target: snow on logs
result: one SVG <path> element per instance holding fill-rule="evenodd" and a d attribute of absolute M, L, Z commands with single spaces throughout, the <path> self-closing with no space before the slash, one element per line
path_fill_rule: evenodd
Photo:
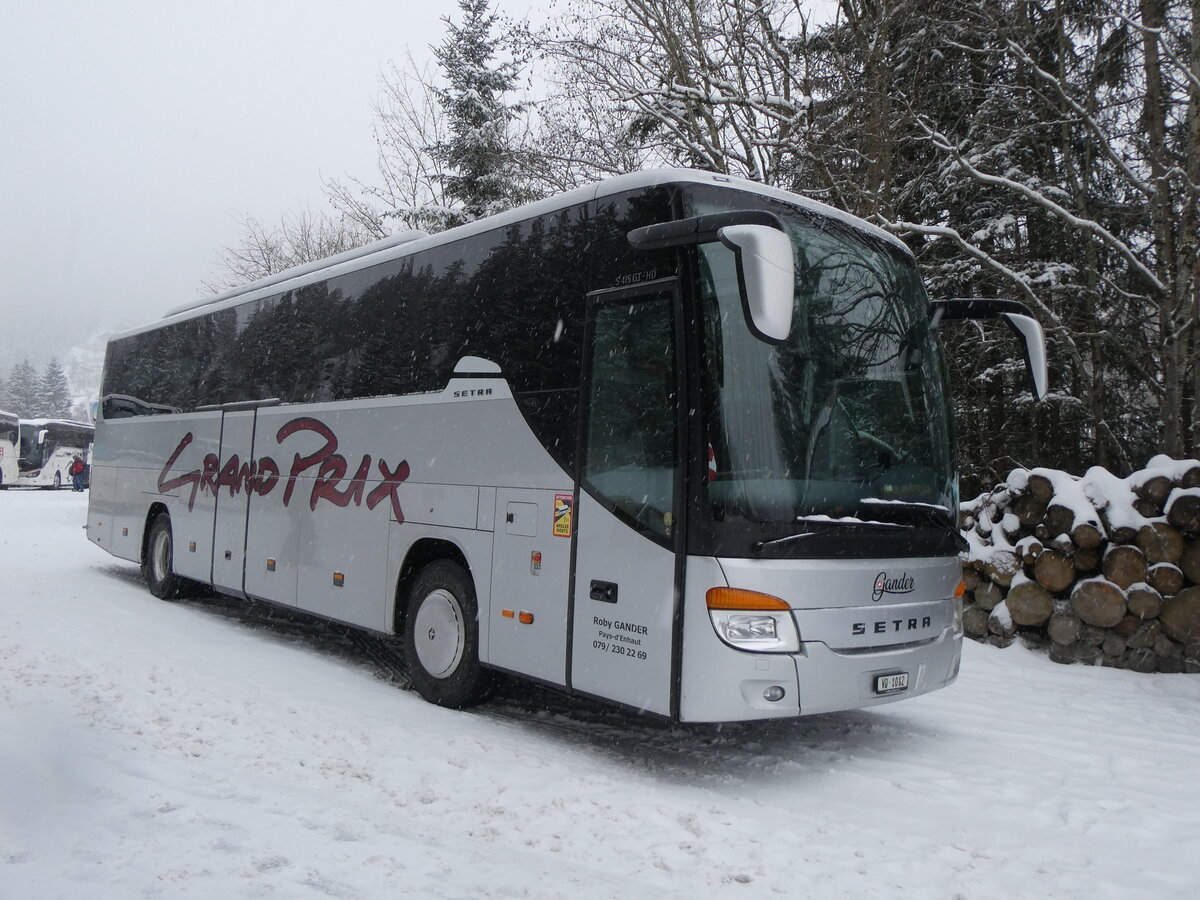
<path fill-rule="evenodd" d="M 1052 659 L 1063 663 L 1080 661 L 1150 672 L 1200 672 L 1200 461 L 1157 456 L 1142 470 L 1122 479 L 1097 466 L 1079 477 L 1051 469 L 1013 470 L 1004 484 L 961 506 L 961 526 L 971 548 L 963 554 L 965 587 L 963 624 L 968 637 L 1007 646 L 1018 633 L 1028 643 L 1047 648 Z"/>

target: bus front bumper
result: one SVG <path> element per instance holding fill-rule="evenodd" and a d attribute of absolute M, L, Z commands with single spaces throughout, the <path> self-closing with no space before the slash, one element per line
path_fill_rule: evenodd
<path fill-rule="evenodd" d="M 946 628 L 934 641 L 921 644 L 872 650 L 834 651 L 823 643 L 807 642 L 803 654 L 794 656 L 798 682 L 800 714 L 806 715 L 873 706 L 913 697 L 947 686 L 957 678 L 961 659 L 961 632 L 952 626 Z M 900 680 L 887 676 L 903 676 L 904 688 L 895 687 Z"/>
<path fill-rule="evenodd" d="M 689 722 L 722 722 L 785 718 L 871 707 L 914 697 L 945 687 L 957 679 L 961 658 L 962 632 L 954 625 L 945 627 L 935 639 L 918 644 L 837 652 L 821 642 L 807 640 L 796 654 L 755 654 L 722 646 L 703 669 L 684 667 L 680 719 Z"/>

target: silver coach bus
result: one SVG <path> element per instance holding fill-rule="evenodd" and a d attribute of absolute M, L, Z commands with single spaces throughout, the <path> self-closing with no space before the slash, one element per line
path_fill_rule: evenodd
<path fill-rule="evenodd" d="M 929 301 L 906 246 L 879 229 L 821 204 L 755 183 L 691 170 L 664 170 L 619 177 L 436 235 L 409 233 L 247 286 L 112 339 L 107 350 L 92 472 L 88 538 L 115 555 L 141 564 L 153 594 L 167 599 L 203 584 L 228 595 L 267 601 L 402 639 L 415 689 L 430 702 L 457 707 L 483 700 L 498 670 L 680 721 L 727 721 L 794 716 L 880 704 L 942 688 L 957 676 L 961 649 L 956 476 L 946 377 L 937 331 L 939 318 L 1001 316 L 1021 334 L 1039 391 L 1045 386 L 1041 330 L 1022 305 L 1004 301 Z"/>

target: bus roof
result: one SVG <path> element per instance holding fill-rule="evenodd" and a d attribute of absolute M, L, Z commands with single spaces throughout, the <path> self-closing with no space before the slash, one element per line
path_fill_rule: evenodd
<path fill-rule="evenodd" d="M 37 427 L 45 427 L 51 425 L 61 425 L 94 429 L 95 424 L 71 420 L 47 418 L 38 418 L 34 419 L 20 419 L 21 424 L 26 424 Z"/>
<path fill-rule="evenodd" d="M 330 277 L 409 255 L 433 247 L 547 214 L 559 209 L 627 191 L 664 185 L 686 183 L 715 184 L 789 202 L 868 233 L 908 253 L 908 247 L 895 236 L 855 216 L 821 202 L 743 178 L 687 168 L 664 168 L 625 174 L 528 204 L 431 235 L 418 231 L 404 231 L 373 243 L 321 260 L 295 267 L 214 296 L 173 308 L 160 320 L 127 330 L 109 339 L 115 340 L 157 328 L 171 320 L 180 321 L 283 290 L 293 290 Z"/>

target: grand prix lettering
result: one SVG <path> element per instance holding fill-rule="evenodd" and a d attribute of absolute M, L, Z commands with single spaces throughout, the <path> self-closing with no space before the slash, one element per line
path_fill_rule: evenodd
<path fill-rule="evenodd" d="M 370 454 L 364 454 L 349 480 L 350 462 L 338 452 L 338 439 L 331 429 L 315 418 L 301 417 L 286 423 L 276 433 L 276 442 L 280 445 L 294 435 L 307 432 L 318 434 L 325 442 L 316 451 L 305 456 L 295 453 L 286 477 L 275 460 L 270 455 L 244 461 L 235 453 L 222 464 L 217 455 L 212 453 L 205 455 L 200 469 L 169 477 L 180 457 L 195 438 L 191 432 L 185 434 L 161 471 L 157 483 L 159 493 L 166 493 L 190 485 L 188 509 L 192 510 L 199 492 L 207 492 L 215 497 L 222 488 L 228 488 L 231 497 L 243 491 L 263 496 L 271 494 L 283 479 L 282 503 L 286 508 L 291 502 L 299 477 L 306 472 L 313 472 L 314 477 L 308 500 L 310 509 L 314 510 L 322 500 L 339 507 L 361 506 L 364 500 L 369 511 L 385 500 L 390 501 L 393 514 L 399 523 L 405 521 L 398 493 L 399 486 L 411 476 L 408 461 L 402 461 L 393 468 L 383 459 L 374 460 L 382 481 L 368 493 L 366 480 L 371 473 L 373 460 Z"/>

